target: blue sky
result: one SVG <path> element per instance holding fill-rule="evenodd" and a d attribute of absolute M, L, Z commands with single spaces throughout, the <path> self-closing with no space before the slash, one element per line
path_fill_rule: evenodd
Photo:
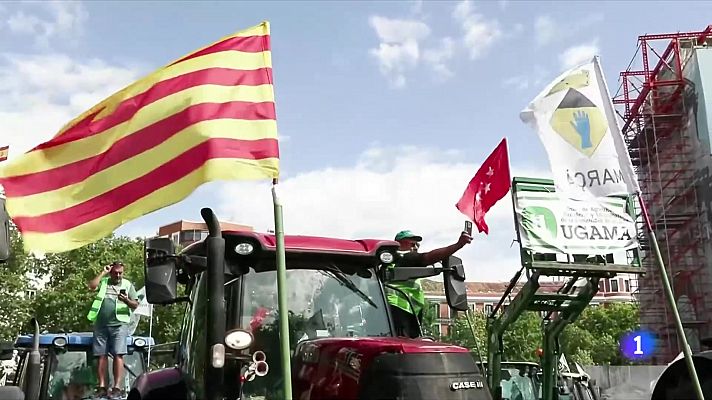
<path fill-rule="evenodd" d="M 612 92 L 616 92 L 618 72 L 625 69 L 635 52 L 638 34 L 701 30 L 710 22 L 712 3 L 704 2 L 535 2 L 531 1 L 449 2 L 394 1 L 390 2 L 153 2 L 0 3 L 0 136 L 0 144 L 10 143 L 12 157 L 49 138 L 66 122 L 116 90 L 156 68 L 228 34 L 268 19 L 271 23 L 278 124 L 281 136 L 282 194 L 285 204 L 286 232 L 346 237 L 389 236 L 406 227 L 424 234 L 424 250 L 455 241 L 465 218 L 453 206 L 479 165 L 504 135 L 508 137 L 513 175 L 549 176 L 546 155 L 534 132 L 519 120 L 518 113 L 544 86 L 571 64 L 599 54 Z M 270 187 L 261 183 L 218 183 L 204 185 L 185 201 L 124 225 L 118 233 L 150 236 L 160 225 L 180 219 L 199 219 L 199 207 L 214 206 L 223 219 L 250 224 L 263 231 L 271 226 Z M 474 243 L 462 252 L 471 280 L 507 280 L 518 266 L 518 249 L 509 246 L 514 236 L 510 201 L 507 196 L 489 215 L 490 235 L 477 235 Z"/>

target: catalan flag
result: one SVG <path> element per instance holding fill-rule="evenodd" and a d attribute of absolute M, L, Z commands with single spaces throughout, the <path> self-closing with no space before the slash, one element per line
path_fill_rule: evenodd
<path fill-rule="evenodd" d="M 4 147 L 0 147 L 0 162 L 7 160 L 9 153 L 9 146 L 2 146 Z"/>
<path fill-rule="evenodd" d="M 7 198 L 7 210 L 22 233 L 26 250 L 47 253 L 67 251 L 93 242 L 108 235 L 124 223 L 182 200 L 203 183 L 216 180 L 273 179 L 279 177 L 278 146 L 268 21 L 224 38 L 161 68 L 109 97 L 69 123 L 51 139 L 7 163 L 0 171 L 0 183 L 4 186 Z"/>

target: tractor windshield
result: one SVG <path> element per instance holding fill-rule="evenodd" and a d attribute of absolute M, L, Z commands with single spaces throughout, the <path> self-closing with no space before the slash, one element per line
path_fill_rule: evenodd
<path fill-rule="evenodd" d="M 47 392 L 42 395 L 40 399 L 75 399 L 90 398 L 98 382 L 96 374 L 96 364 L 90 350 L 77 349 L 61 352 L 49 351 L 45 356 L 50 362 L 46 364 L 44 373 L 48 373 L 47 382 Z M 127 390 L 131 387 L 137 376 L 144 372 L 143 356 L 140 352 L 136 351 L 124 356 L 125 366 L 123 387 Z M 109 380 L 113 383 L 113 375 L 109 367 Z"/>
<path fill-rule="evenodd" d="M 57 350 L 51 347 L 41 347 L 42 365 L 40 380 L 45 382 L 42 386 L 46 390 L 40 394 L 40 400 L 69 399 L 90 399 L 98 382 L 96 374 L 96 360 L 91 353 L 91 348 L 74 347 L 67 350 Z M 128 391 L 138 375 L 144 372 L 143 354 L 137 350 L 124 355 L 124 382 L 120 386 Z M 25 352 L 15 383 L 23 387 L 27 365 L 27 357 L 29 352 Z M 109 367 L 109 382 L 113 382 L 113 373 Z"/>
<path fill-rule="evenodd" d="M 391 336 L 391 332 L 383 293 L 379 282 L 373 270 L 361 269 L 356 273 L 349 273 L 336 266 L 326 267 L 306 267 L 287 271 L 290 344 L 292 351 L 300 341 L 318 338 Z M 279 398 L 281 376 L 279 356 L 277 278 L 275 270 L 251 272 L 243 276 L 243 292 L 239 326 L 252 332 L 255 339 L 253 349 L 265 351 L 270 368 L 268 375 L 245 384 L 244 391 L 245 398 Z"/>

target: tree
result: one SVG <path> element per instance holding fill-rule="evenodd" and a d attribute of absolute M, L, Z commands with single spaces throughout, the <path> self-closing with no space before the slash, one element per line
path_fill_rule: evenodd
<path fill-rule="evenodd" d="M 536 349 L 540 347 L 542 342 L 541 319 L 536 313 L 526 312 L 505 331 L 503 338 L 504 349 L 503 360 L 518 361 L 539 361 L 536 357 Z M 469 348 L 476 352 L 479 345 L 483 357 L 486 357 L 488 340 L 487 341 L 486 315 L 481 312 L 475 312 L 472 317 L 472 322 L 476 337 L 476 343 L 464 314 L 459 316 L 451 333 L 446 340 L 454 344 Z"/>
<path fill-rule="evenodd" d="M 31 270 L 31 262 L 32 258 L 24 253 L 22 240 L 15 226 L 10 224 L 11 255 L 7 263 L 0 265 L 0 340 L 12 340 L 29 320 L 31 316 L 30 308 L 31 300 L 24 294 L 29 287 L 27 275 Z"/>
<path fill-rule="evenodd" d="M 535 312 L 527 311 L 522 314 L 505 332 L 503 336 L 504 348 L 503 360 L 516 361 L 529 361 L 538 362 L 539 360 L 536 354 L 536 350 L 542 346 L 543 340 L 542 318 Z"/>
<path fill-rule="evenodd" d="M 105 265 L 117 260 L 123 261 L 125 267 L 124 277 L 132 282 L 137 289 L 143 286 L 143 242 L 138 239 L 111 236 L 69 252 L 48 255 L 45 259 L 37 261 L 36 270 L 44 272 L 49 278 L 44 290 L 39 292 L 34 303 L 34 312 L 43 330 L 56 331 L 92 331 L 92 324 L 86 316 L 96 292 L 88 290 L 87 282 L 96 276 Z"/>
<path fill-rule="evenodd" d="M 465 313 L 460 313 L 449 331 L 447 336 L 443 338 L 443 341 L 458 345 L 467 348 L 484 360 L 486 360 L 487 356 L 486 323 L 486 317 L 484 313 L 479 311 L 471 314 L 472 327 L 476 333 L 474 337 L 467 321 Z"/>
<path fill-rule="evenodd" d="M 118 259 L 125 264 L 125 278 L 131 281 L 138 290 L 144 286 L 143 259 L 143 240 L 111 235 L 96 242 L 68 252 L 47 255 L 44 259 L 23 256 L 22 245 L 18 235 L 17 243 L 13 242 L 13 256 L 24 259 L 25 270 L 34 271 L 40 279 L 46 279 L 47 283 L 31 303 L 26 304 L 26 313 L 20 314 L 25 321 L 32 315 L 37 318 L 42 330 L 53 331 L 75 332 L 92 330 L 92 324 L 86 316 L 96 292 L 88 290 L 87 282 L 98 274 L 102 267 Z M 163 307 L 154 307 L 153 322 L 153 335 L 158 343 L 176 340 L 178 335 L 184 313 L 185 304 L 176 304 Z M 141 318 L 136 335 L 149 335 L 149 318 Z M 22 321 L 18 321 L 7 336 L 11 338 L 16 334 Z"/>
<path fill-rule="evenodd" d="M 615 303 L 603 306 L 588 306 L 574 324 L 566 327 L 560 341 L 562 351 L 574 361 L 584 365 L 599 365 L 603 364 L 620 365 L 631 364 L 622 357 L 619 350 L 619 342 L 622 335 L 639 328 L 639 309 L 637 304 L 629 303 Z M 543 328 L 541 316 L 534 312 L 526 312 L 505 331 L 503 338 L 504 349 L 503 360 L 516 361 L 539 361 L 535 351 L 543 345 Z M 450 334 L 443 340 L 476 351 L 479 344 L 483 356 L 487 353 L 486 318 L 483 313 L 474 313 L 473 322 L 477 343 L 473 337 L 466 319 L 462 315 L 456 320 Z"/>
<path fill-rule="evenodd" d="M 626 365 L 631 364 L 621 354 L 619 350 L 620 339 L 623 334 L 638 329 L 640 325 L 639 305 L 634 303 L 613 303 L 600 306 L 591 306 L 587 307 L 577 321 L 566 329 L 561 339 L 562 349 L 576 361 L 583 365 L 597 364 Z"/>
<path fill-rule="evenodd" d="M 435 327 L 440 323 L 438 322 L 439 316 L 439 303 L 435 302 L 430 302 L 426 301 L 425 307 L 423 311 L 423 315 L 421 325 L 421 329 L 424 336 L 439 337 L 439 331 Z"/>

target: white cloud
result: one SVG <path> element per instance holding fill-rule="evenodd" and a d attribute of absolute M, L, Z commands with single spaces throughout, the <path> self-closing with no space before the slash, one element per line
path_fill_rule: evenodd
<path fill-rule="evenodd" d="M 76 61 L 65 55 L 57 54 L 19 55 L 15 54 L 0 54 L 0 120 L 4 122 L 0 126 L 0 141 L 10 145 L 10 159 L 49 139 L 66 123 L 109 95 L 130 83 L 138 77 L 138 69 L 131 67 L 112 66 L 100 60 Z"/>
<path fill-rule="evenodd" d="M 379 47 L 370 50 L 370 54 L 378 59 L 381 73 L 388 78 L 394 87 L 403 87 L 406 83 L 405 71 L 415 67 L 420 59 L 420 42 L 430 34 L 430 28 L 423 22 L 415 20 L 394 19 L 378 16 L 371 16 L 369 22 L 380 39 Z"/>
<path fill-rule="evenodd" d="M 372 16 L 369 20 L 370 24 L 375 30 L 381 41 L 390 44 L 414 41 L 416 42 L 422 40 L 430 34 L 430 28 L 423 22 L 415 20 L 394 19 L 378 16 Z"/>
<path fill-rule="evenodd" d="M 468 49 L 471 59 L 477 59 L 484 55 L 487 51 L 503 34 L 496 19 L 486 19 L 484 15 L 476 12 L 473 3 L 469 0 L 464 0 L 458 4 L 453 12 L 453 16 L 456 21 L 460 23 L 464 32 L 463 41 L 464 45 Z"/>
<path fill-rule="evenodd" d="M 374 146 L 363 153 L 358 161 L 350 167 L 330 168 L 303 172 L 281 181 L 278 188 L 284 207 L 285 233 L 350 238 L 374 237 L 391 239 L 398 230 L 410 229 L 424 236 L 423 251 L 450 244 L 456 241 L 465 219 L 454 206 L 479 166 L 462 160 L 466 157 L 458 151 L 441 151 L 412 147 L 403 148 L 394 153 L 381 146 Z M 473 244 L 458 252 L 467 266 L 468 280 L 508 280 L 519 266 L 518 246 L 509 247 L 515 236 L 510 200 L 507 195 L 486 216 L 491 235 L 476 234 Z M 268 184 L 241 182 L 225 184 L 221 194 L 221 205 L 217 212 L 222 218 L 253 226 L 262 232 L 273 228 L 271 195 Z M 549 176 L 548 172 L 526 171 L 514 168 L 513 174 L 538 177 Z"/>
<path fill-rule="evenodd" d="M 558 27 L 552 18 L 548 16 L 539 16 L 536 20 L 534 25 L 535 33 L 535 40 L 537 45 L 545 45 L 553 41 L 557 37 L 558 31 Z"/>
<path fill-rule="evenodd" d="M 439 47 L 428 49 L 425 50 L 423 54 L 423 60 L 430 65 L 440 79 L 446 79 L 451 77 L 455 74 L 448 67 L 447 62 L 452 59 L 454 52 L 454 42 L 452 38 L 447 37 L 442 39 Z"/>
<path fill-rule="evenodd" d="M 526 74 L 522 74 L 504 79 L 502 83 L 504 87 L 509 87 L 518 90 L 525 90 L 531 87 L 534 88 L 541 87 L 544 83 L 544 79 L 547 77 L 548 71 L 540 65 L 536 65 L 532 68 L 528 68 L 529 70 Z"/>
<path fill-rule="evenodd" d="M 543 46 L 562 41 L 569 40 L 581 32 L 590 27 L 603 21 L 603 14 L 595 13 L 580 19 L 570 20 L 563 22 L 554 20 L 550 15 L 538 15 L 534 22 L 534 35 L 536 46 Z"/>
<path fill-rule="evenodd" d="M 46 48 L 52 40 L 72 40 L 82 34 L 84 25 L 88 18 L 88 14 L 81 2 L 70 2 L 50 1 L 52 2 L 19 3 L 24 8 L 11 13 L 5 22 L 10 33 L 18 35 L 29 35 L 34 36 L 35 44 Z"/>
<path fill-rule="evenodd" d="M 563 69 L 568 69 L 592 59 L 594 55 L 600 54 L 600 50 L 597 43 L 597 40 L 594 41 L 588 44 L 573 46 L 566 49 L 559 57 Z"/>

